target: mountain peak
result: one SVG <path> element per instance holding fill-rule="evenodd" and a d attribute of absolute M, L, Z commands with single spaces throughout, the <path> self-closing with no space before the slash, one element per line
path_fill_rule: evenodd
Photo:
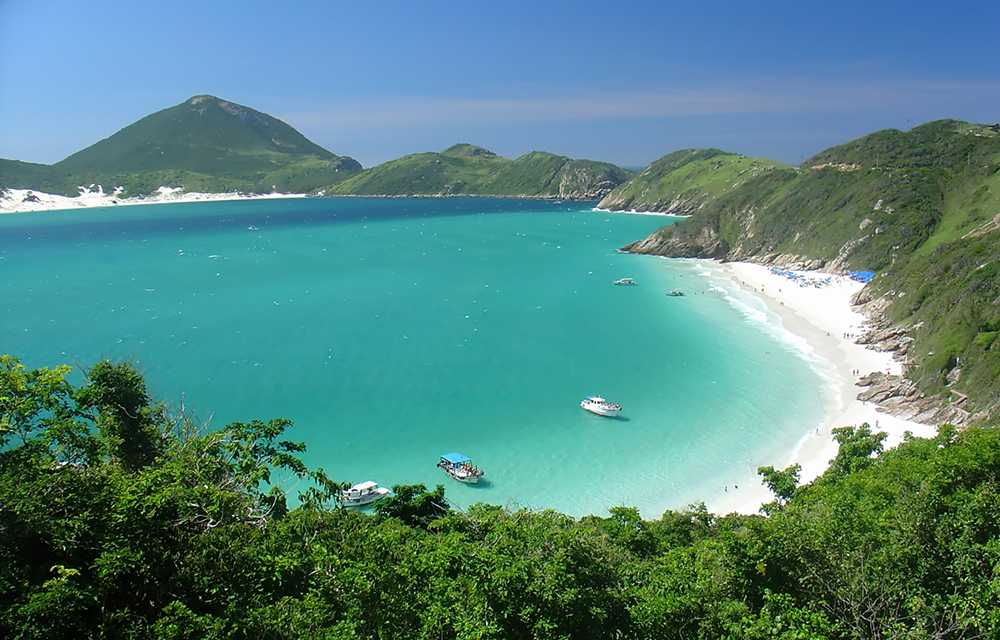
<path fill-rule="evenodd" d="M 478 146 L 466 143 L 458 143 L 441 152 L 445 155 L 458 156 L 470 156 L 499 157 L 493 152 Z"/>
<path fill-rule="evenodd" d="M 150 115 L 124 128 L 115 134 L 57 163 L 60 168 L 71 171 L 88 170 L 98 167 L 105 171 L 126 173 L 171 170 L 213 174 L 220 164 L 241 156 L 241 164 L 254 165 L 264 172 L 273 165 L 272 153 L 282 156 L 310 156 L 338 164 L 338 168 L 360 171 L 361 165 L 352 159 L 338 156 L 312 142 L 292 127 L 276 118 L 242 105 L 205 94 L 195 96 L 180 104 Z"/>
<path fill-rule="evenodd" d="M 207 94 L 202 94 L 193 97 L 186 102 L 190 105 L 195 105 L 205 101 L 218 101 L 220 98 Z"/>

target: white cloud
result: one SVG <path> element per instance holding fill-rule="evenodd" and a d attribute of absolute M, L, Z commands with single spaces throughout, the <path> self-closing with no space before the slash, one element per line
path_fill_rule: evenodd
<path fill-rule="evenodd" d="M 416 125 L 512 124 L 676 117 L 693 115 L 849 111 L 934 104 L 950 105 L 1000 99 L 1000 82 L 938 82 L 822 83 L 801 79 L 785 79 L 735 83 L 711 88 L 665 90 L 652 92 L 636 91 L 615 93 L 604 90 L 513 98 L 471 99 L 419 96 L 386 96 L 375 99 L 335 102 L 308 113 L 284 113 L 288 120 L 307 127 L 329 127 L 346 126 L 372 128 Z"/>

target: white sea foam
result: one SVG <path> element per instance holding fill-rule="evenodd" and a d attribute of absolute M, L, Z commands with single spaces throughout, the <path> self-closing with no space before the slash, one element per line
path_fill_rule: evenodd
<path fill-rule="evenodd" d="M 821 377 L 832 392 L 839 380 L 835 367 L 828 361 L 819 355 L 807 340 L 784 327 L 779 317 L 768 309 L 761 299 L 742 290 L 734 285 L 731 293 L 724 285 L 714 284 L 708 290 L 723 292 L 723 299 L 752 326 L 770 336 L 789 351 L 796 354 L 810 364 L 811 368 Z M 718 274 L 707 272 L 713 280 Z M 726 283 L 732 283 L 727 277 Z"/>

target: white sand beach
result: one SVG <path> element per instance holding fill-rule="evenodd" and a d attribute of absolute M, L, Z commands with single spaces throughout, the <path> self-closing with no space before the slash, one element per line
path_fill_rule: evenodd
<path fill-rule="evenodd" d="M 113 193 L 106 193 L 98 186 L 92 186 L 93 190 L 81 187 L 79 196 L 71 197 L 21 189 L 12 189 L 0 192 L 0 214 L 84 208 L 121 206 L 147 204 L 234 200 L 257 198 L 282 198 L 305 197 L 304 194 L 286 194 L 280 193 L 248 195 L 236 192 L 222 193 L 205 193 L 187 192 L 180 188 L 161 187 L 149 196 L 120 199 Z"/>
<path fill-rule="evenodd" d="M 816 279 L 830 278 L 830 284 L 822 287 L 806 286 L 773 272 L 767 266 L 749 263 L 724 263 L 718 267 L 744 289 L 757 295 L 780 319 L 785 329 L 805 340 L 815 353 L 835 366 L 840 382 L 840 405 L 832 408 L 824 424 L 801 442 L 784 465 L 772 465 L 780 469 L 796 463 L 801 464 L 801 483 L 809 482 L 822 474 L 836 455 L 838 446 L 832 438 L 831 429 L 843 426 L 858 426 L 867 421 L 873 430 L 886 432 L 885 448 L 899 445 L 907 430 L 919 437 L 934 437 L 937 427 L 903 420 L 879 411 L 876 405 L 858 400 L 857 395 L 864 389 L 855 385 L 859 377 L 878 371 L 900 376 L 902 367 L 887 353 L 874 351 L 854 342 L 855 338 L 864 332 L 865 317 L 852 310 L 850 298 L 865 285 L 844 276 L 832 276 L 815 272 L 799 272 Z M 762 484 L 759 475 L 705 503 L 711 512 L 721 514 L 736 512 L 750 514 L 757 513 L 761 505 L 773 501 L 773 496 Z"/>

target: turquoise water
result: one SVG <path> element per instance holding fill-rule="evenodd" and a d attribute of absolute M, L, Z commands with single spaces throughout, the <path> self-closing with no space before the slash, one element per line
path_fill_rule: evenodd
<path fill-rule="evenodd" d="M 622 254 L 615 250 L 665 224 L 664 217 L 599 212 L 581 203 L 479 199 L 290 199 L 138 206 L 0 216 L 0 351 L 17 355 L 26 366 L 89 365 L 101 357 L 136 359 L 145 371 L 151 393 L 214 424 L 284 417 L 295 421 L 289 438 L 308 443 L 304 461 L 341 481 L 444 485 L 458 507 L 478 502 L 552 509 L 579 516 L 620 505 L 637 506 L 646 518 L 716 496 L 723 487 L 747 481 L 759 464 L 784 464 L 796 442 L 820 423 L 833 397 L 823 370 L 749 297 L 715 274 L 711 264 Z M 455 450 L 472 457 L 487 473 L 478 487 L 452 482 L 435 466 L 439 455 Z M 581 398 L 600 394 L 624 406 L 618 419 L 600 418 L 579 408 Z M 635 277 L 638 287 L 613 286 L 615 278 Z M 676 287 L 688 293 L 680 298 L 663 295 Z"/>

